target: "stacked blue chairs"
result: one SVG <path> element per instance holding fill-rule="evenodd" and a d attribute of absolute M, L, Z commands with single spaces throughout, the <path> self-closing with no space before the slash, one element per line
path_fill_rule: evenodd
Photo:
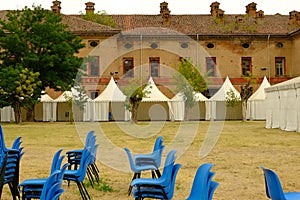
<path fill-rule="evenodd" d="M 23 147 L 20 147 L 21 143 L 21 137 L 16 138 L 12 146 L 12 148 L 7 148 L 5 144 L 4 135 L 3 130 L 1 124 L 0 126 L 0 166 L 1 170 L 0 177 L 0 200 L 2 193 L 3 187 L 6 183 L 9 187 L 14 200 L 15 199 L 20 198 L 19 191 L 18 192 L 19 176 L 19 170 L 20 162 L 21 158 L 24 153 L 23 151 L 22 153 Z"/>
<path fill-rule="evenodd" d="M 33 179 L 27 179 L 23 181 L 19 184 L 19 188 L 23 199 L 40 198 L 41 194 L 42 191 L 47 178 L 37 178 Z M 50 176 L 54 171 L 58 170 L 61 170 L 61 165 L 63 160 L 65 156 L 60 156 L 61 153 L 63 149 L 60 149 L 54 154 L 51 166 Z M 69 165 L 70 164 L 66 165 L 69 166 Z"/>
<path fill-rule="evenodd" d="M 212 180 L 212 179 L 215 174 L 216 173 L 210 171 L 213 166 L 213 164 L 207 163 L 203 163 L 198 169 L 195 175 L 191 191 L 189 196 L 186 200 L 211 200 L 215 191 L 219 184 L 219 183 Z"/>
<path fill-rule="evenodd" d="M 77 169 L 70 169 L 65 171 L 63 179 L 68 181 L 72 181 L 76 182 L 77 185 L 82 198 L 83 199 L 90 199 L 90 195 L 89 195 L 87 190 L 85 187 L 83 182 L 87 173 L 87 170 L 88 166 L 91 162 L 92 157 L 90 149 L 84 148 L 80 159 L 79 168 Z"/>
<path fill-rule="evenodd" d="M 38 199 L 43 200 L 58 200 L 60 196 L 64 191 L 61 186 L 62 186 L 63 178 L 65 172 L 67 167 L 69 166 L 69 163 L 68 163 L 64 165 L 63 166 L 60 170 L 56 170 L 50 174 L 50 175 L 46 180 L 44 185 L 40 196 Z"/>
<path fill-rule="evenodd" d="M 163 170 L 162 176 L 156 179 L 150 178 L 144 178 L 134 179 L 131 183 L 132 188 L 133 186 L 133 195 L 136 200 L 147 198 L 164 199 L 169 200 L 167 199 L 172 199 L 174 191 L 176 177 L 179 169 L 181 166 L 181 164 L 175 164 L 176 156 L 175 157 L 176 151 L 177 150 L 173 150 L 168 153 L 168 154 L 166 158 Z"/>
<path fill-rule="evenodd" d="M 162 136 L 158 136 L 156 140 L 154 145 L 152 153 L 148 154 L 138 154 L 134 156 L 134 160 L 137 166 L 146 165 L 154 165 L 156 168 L 155 172 L 157 177 L 160 177 L 161 175 L 159 169 L 159 168 L 161 164 L 163 149 L 164 151 L 165 146 L 163 146 L 163 138 Z M 153 174 L 152 172 L 152 176 L 155 176 L 154 172 Z"/>
<path fill-rule="evenodd" d="M 264 173 L 265 186 L 266 190 L 266 196 L 271 199 L 274 200 L 296 200 L 300 199 L 300 192 L 284 192 L 281 185 L 280 181 L 276 173 L 272 170 L 265 168 L 262 166 L 260 166 Z"/>
<path fill-rule="evenodd" d="M 127 154 L 129 161 L 131 169 L 134 173 L 132 180 L 136 179 L 137 178 L 141 178 L 141 173 L 144 171 L 151 171 L 152 175 L 152 178 L 159 178 L 161 175 L 159 168 L 161 164 L 162 154 L 165 147 L 161 144 L 163 143 L 162 136 L 159 136 L 156 140 L 156 141 L 153 148 L 153 152 L 149 154 L 138 154 L 133 157 L 129 149 L 128 148 L 124 148 L 124 149 Z M 129 186 L 128 191 L 128 196 L 131 194 L 132 186 Z"/>
<path fill-rule="evenodd" d="M 89 131 L 86 137 L 84 149 L 80 149 L 70 150 L 66 152 L 68 160 L 68 164 L 69 162 L 70 164 L 69 170 L 74 169 L 72 170 L 77 170 L 78 166 L 79 166 L 83 150 L 86 149 L 88 149 L 93 152 L 89 152 L 93 155 L 91 161 L 91 162 L 88 166 L 88 177 L 90 182 L 93 188 L 94 179 L 95 180 L 98 182 L 99 182 L 99 170 L 96 164 L 96 153 L 97 149 L 96 144 L 96 137 L 94 133 L 94 131 Z"/>

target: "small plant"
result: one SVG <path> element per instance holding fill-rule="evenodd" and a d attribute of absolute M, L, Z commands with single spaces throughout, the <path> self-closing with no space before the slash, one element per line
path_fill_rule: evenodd
<path fill-rule="evenodd" d="M 238 104 L 241 100 L 239 96 L 235 94 L 233 90 L 231 88 L 226 94 L 226 98 L 225 96 L 226 102 L 226 106 L 234 107 L 234 106 L 238 105 Z"/>

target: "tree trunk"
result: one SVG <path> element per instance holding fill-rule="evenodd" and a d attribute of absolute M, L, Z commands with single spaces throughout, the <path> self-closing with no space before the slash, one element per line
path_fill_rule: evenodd
<path fill-rule="evenodd" d="M 247 114 L 247 101 L 246 100 L 242 100 L 242 118 L 244 122 L 247 121 L 246 112 Z"/>
<path fill-rule="evenodd" d="M 14 108 L 15 116 L 15 123 L 17 124 L 21 122 L 21 109 L 20 102 L 17 101 L 15 104 Z"/>
<path fill-rule="evenodd" d="M 133 123 L 137 123 L 138 119 L 137 121 L 137 114 L 138 104 L 136 103 L 132 103 L 132 114 L 131 119 L 132 117 L 131 122 Z"/>
<path fill-rule="evenodd" d="M 26 108 L 26 112 L 27 110 L 26 115 L 26 121 L 31 122 L 35 121 L 34 120 L 35 115 L 34 114 L 34 107 L 36 106 L 32 105 L 30 108 Z"/>

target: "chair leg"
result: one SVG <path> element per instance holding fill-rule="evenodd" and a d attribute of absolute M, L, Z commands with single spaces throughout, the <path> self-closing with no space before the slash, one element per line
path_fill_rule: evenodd
<path fill-rule="evenodd" d="M 141 174 L 140 172 L 138 173 L 134 173 L 131 183 L 134 179 L 139 178 L 140 178 Z M 128 189 L 128 196 L 130 196 L 132 190 L 132 186 L 130 185 Z"/>

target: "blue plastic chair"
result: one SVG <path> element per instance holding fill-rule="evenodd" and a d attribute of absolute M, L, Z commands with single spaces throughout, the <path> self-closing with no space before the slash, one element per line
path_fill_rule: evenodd
<path fill-rule="evenodd" d="M 19 186 L 22 196 L 23 199 L 38 198 L 40 198 L 41 193 L 47 178 L 36 178 L 34 179 L 29 179 L 25 180 L 19 184 Z M 54 154 L 51 166 L 50 176 L 54 171 L 58 170 L 61 170 L 61 165 L 63 160 L 65 156 L 60 156 L 61 153 L 63 149 L 60 149 Z"/>
<path fill-rule="evenodd" d="M 175 153 L 176 155 L 176 150 L 173 150 L 168 153 L 165 162 L 162 176 L 156 179 L 150 178 L 144 178 L 134 179 L 131 183 L 132 188 L 133 186 L 133 193 L 135 198 L 144 198 L 142 190 L 146 187 L 149 188 L 156 188 L 156 190 L 154 189 L 153 193 L 157 194 L 157 188 L 158 188 L 160 192 L 158 193 L 161 195 L 166 199 L 168 198 L 168 191 L 170 191 L 170 187 L 172 184 L 172 174 L 173 168 L 176 158 Z M 150 192 L 149 191 L 147 195 L 148 197 Z"/>
<path fill-rule="evenodd" d="M 77 170 L 67 170 L 65 171 L 63 179 L 68 181 L 72 181 L 76 182 L 77 185 L 82 198 L 83 199 L 90 199 L 90 195 L 89 195 L 87 190 L 84 185 L 83 181 L 85 178 L 87 172 L 87 168 L 91 161 L 90 162 L 91 157 L 90 150 L 89 150 L 85 148 L 84 149 L 81 156 L 79 167 Z"/>
<path fill-rule="evenodd" d="M 2 194 L 3 186 L 8 183 L 13 199 L 21 198 L 18 190 L 19 178 L 19 171 L 20 161 L 22 156 L 24 152 L 22 152 L 23 148 L 24 147 L 20 147 L 21 143 L 21 137 L 16 138 L 12 146 L 12 148 L 7 148 L 5 144 L 4 135 L 2 127 L 2 125 L 0 125 L 0 166 L 1 170 L 0 177 L 0 200 Z"/>
<path fill-rule="evenodd" d="M 134 161 L 131 153 L 129 149 L 128 148 L 124 148 L 124 149 L 127 154 L 129 161 L 131 169 L 134 173 L 132 180 L 132 181 L 137 178 L 141 178 L 141 172 L 146 171 L 155 171 L 157 169 L 156 166 L 152 165 L 153 164 L 147 165 L 137 165 Z M 132 190 L 132 186 L 130 185 L 128 189 L 128 196 L 130 195 Z"/>
<path fill-rule="evenodd" d="M 162 187 L 161 185 L 155 185 L 157 184 L 151 185 L 141 185 L 138 190 L 134 190 L 134 196 L 136 200 L 147 198 L 164 199 L 169 200 L 173 198 L 174 191 L 175 187 L 175 183 L 178 171 L 182 165 L 180 164 L 175 164 L 172 169 L 171 181 L 170 185 L 166 187 Z"/>
<path fill-rule="evenodd" d="M 213 164 L 208 163 L 204 163 L 198 168 L 196 173 L 194 179 L 190 194 L 187 200 L 211 200 L 213 196 L 213 194 L 215 190 L 219 184 L 216 182 L 212 181 L 212 179 L 215 174 L 215 172 L 212 172 L 210 171 L 213 166 Z"/>
<path fill-rule="evenodd" d="M 281 185 L 280 181 L 276 173 L 273 171 L 262 166 L 259 167 L 264 171 L 264 176 L 266 192 L 267 197 L 273 200 L 299 200 L 300 198 L 300 192 L 284 192 Z"/>
<path fill-rule="evenodd" d="M 137 165 L 150 165 L 148 164 L 154 165 L 157 169 L 159 168 L 161 164 L 162 154 L 165 147 L 165 146 L 161 145 L 163 144 L 163 138 L 162 136 L 158 136 L 156 140 L 153 148 L 153 152 L 149 154 L 138 154 L 134 156 L 134 160 Z"/>

